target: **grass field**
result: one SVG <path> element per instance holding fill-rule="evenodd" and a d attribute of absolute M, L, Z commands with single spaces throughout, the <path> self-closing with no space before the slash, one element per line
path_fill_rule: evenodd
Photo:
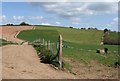
<path fill-rule="evenodd" d="M 73 42 L 81 44 L 99 44 L 100 43 L 101 35 L 102 37 L 102 32 L 98 30 L 83 30 L 68 28 L 63 27 L 59 27 L 53 26 L 55 27 L 45 26 L 37 26 L 36 29 L 45 30 L 43 29 L 48 30 L 57 30 L 59 34 L 62 34 L 63 38 L 64 41 Z"/>
<path fill-rule="evenodd" d="M 43 37 L 46 41 L 51 40 L 51 42 L 53 42 L 57 41 L 58 36 L 58 32 L 55 30 L 41 30 L 43 31 L 37 30 L 25 30 L 21 32 L 17 37 L 31 42 L 38 39 L 43 39 Z"/>
<path fill-rule="evenodd" d="M 101 48 L 99 44 L 100 44 L 100 40 L 103 33 L 103 31 L 99 30 L 84 30 L 68 28 L 60 27 L 41 26 L 36 26 L 36 29 L 34 30 L 26 30 L 21 32 L 18 36 L 18 38 L 26 40 L 31 42 L 35 40 L 40 38 L 44 38 L 46 40 L 51 40 L 53 42 L 57 43 L 58 35 L 61 34 L 62 34 L 63 38 L 63 45 L 68 47 L 63 47 L 63 57 L 72 58 L 80 62 L 87 63 L 88 63 L 93 60 L 95 60 L 100 63 L 107 65 L 109 65 L 109 66 L 114 64 L 114 63 L 118 61 L 118 46 L 116 45 L 105 45 L 102 47 L 107 47 L 109 50 L 107 55 L 104 55 L 96 53 L 96 49 L 97 49 Z"/>

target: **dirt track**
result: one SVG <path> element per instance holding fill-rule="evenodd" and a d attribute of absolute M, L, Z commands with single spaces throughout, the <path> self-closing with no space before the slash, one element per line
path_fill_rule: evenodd
<path fill-rule="evenodd" d="M 2 48 L 0 46 L 0 81 L 2 78 Z"/>
<path fill-rule="evenodd" d="M 23 41 L 14 37 L 16 36 L 16 35 L 18 31 L 24 30 L 28 30 L 32 29 L 32 26 L 3 26 L 2 28 L 2 32 L 1 31 L 0 34 L 2 33 L 2 37 L 3 39 L 7 39 L 6 40 L 15 42 L 20 43 Z M 0 28 L 1 28 L 1 27 L 0 26 Z"/>
<path fill-rule="evenodd" d="M 72 75 L 61 71 L 58 71 L 54 69 L 49 65 L 41 63 L 40 62 L 39 58 L 38 58 L 36 53 L 34 49 L 32 47 L 25 44 L 26 45 L 12 45 L 4 46 L 3 49 L 3 67 L 2 65 L 3 69 L 2 68 L 3 72 L 2 71 L 3 75 L 2 78 L 5 79 L 50 79 L 59 78 L 57 79 L 61 78 L 63 79 L 74 78 L 72 79 L 76 78 Z"/>
<path fill-rule="evenodd" d="M 11 45 L 3 46 L 2 51 L 3 51 L 2 60 L 2 78 L 5 79 L 68 79 L 72 78 L 72 79 L 76 78 L 72 74 L 61 71 L 56 70 L 49 65 L 47 64 L 40 63 L 40 61 L 33 47 L 29 45 L 25 44 L 21 45 Z M 27 29 L 31 29 L 31 27 L 27 27 L 26 29 L 26 27 L 22 28 L 24 27 L 19 28 L 15 27 L 5 27 L 7 28 L 3 28 L 3 36 L 8 38 L 8 40 L 16 42 L 22 42 L 22 40 L 15 38 L 13 37 L 16 35 L 16 31 L 24 30 Z"/>
<path fill-rule="evenodd" d="M 2 47 L 0 47 L 0 80 L 2 80 Z M 2 38 L 2 27 L 0 27 L 0 38 Z"/>

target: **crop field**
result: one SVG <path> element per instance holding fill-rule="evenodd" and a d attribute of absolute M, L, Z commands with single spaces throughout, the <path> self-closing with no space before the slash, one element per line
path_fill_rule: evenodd
<path fill-rule="evenodd" d="M 118 46 L 116 45 L 105 45 L 102 47 L 107 48 L 108 48 L 108 54 L 105 55 L 103 54 L 96 53 L 96 50 L 101 48 L 100 44 L 100 40 L 103 33 L 103 31 L 99 30 L 86 30 L 76 29 L 60 27 L 44 26 L 37 26 L 36 25 L 35 30 L 25 30 L 20 33 L 17 37 L 21 39 L 26 40 L 31 42 L 35 40 L 40 38 L 44 38 L 46 40 L 50 40 L 55 43 L 57 43 L 58 39 L 58 35 L 61 34 L 63 38 L 63 58 L 71 58 L 80 62 L 86 63 L 88 64 L 92 61 L 94 60 L 100 63 L 106 65 L 111 66 L 115 65 L 113 64 L 118 61 Z"/>

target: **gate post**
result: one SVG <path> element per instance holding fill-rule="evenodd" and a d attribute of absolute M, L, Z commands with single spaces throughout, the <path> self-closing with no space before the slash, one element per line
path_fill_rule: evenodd
<path fill-rule="evenodd" d="M 58 39 L 59 41 L 58 54 L 58 61 L 60 65 L 59 67 L 61 70 L 62 66 L 62 36 L 60 34 Z"/>

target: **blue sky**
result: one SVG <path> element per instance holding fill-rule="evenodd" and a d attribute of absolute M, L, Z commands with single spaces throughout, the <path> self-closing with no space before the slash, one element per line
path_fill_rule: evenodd
<path fill-rule="evenodd" d="M 84 28 L 92 27 L 96 28 L 101 29 L 107 28 L 114 31 L 115 29 L 117 32 L 118 28 L 118 7 L 117 3 L 111 2 L 78 2 L 80 3 L 74 2 L 70 3 L 70 2 L 50 2 L 35 2 L 37 3 L 29 2 L 2 2 L 2 14 L 0 17 L 1 20 L 2 18 L 2 24 L 12 23 L 14 24 L 18 24 L 23 21 L 29 23 L 29 24 L 46 25 L 51 25 L 64 26 L 68 26 L 66 27 L 72 26 L 77 28 L 86 27 Z"/>

